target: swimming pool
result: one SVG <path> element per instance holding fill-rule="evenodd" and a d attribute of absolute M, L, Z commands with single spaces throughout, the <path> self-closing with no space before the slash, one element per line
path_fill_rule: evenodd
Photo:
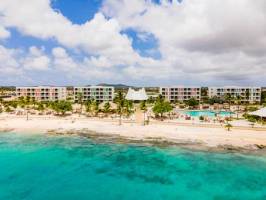
<path fill-rule="evenodd" d="M 192 117 L 198 117 L 202 116 L 215 117 L 216 115 L 224 117 L 229 116 L 231 115 L 229 114 L 233 114 L 232 112 L 224 111 L 218 111 L 214 112 L 216 111 L 205 110 L 199 111 L 201 110 L 193 110 L 191 111 L 181 111 L 182 114 L 184 114 L 188 115 Z"/>

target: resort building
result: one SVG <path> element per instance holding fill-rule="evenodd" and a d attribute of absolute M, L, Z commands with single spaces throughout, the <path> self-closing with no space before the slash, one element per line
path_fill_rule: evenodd
<path fill-rule="evenodd" d="M 148 99 L 148 97 L 144 88 L 143 88 L 139 90 L 135 90 L 131 88 L 130 87 L 125 98 L 128 100 L 137 101 L 143 101 Z"/>
<path fill-rule="evenodd" d="M 32 87 L 16 87 L 16 98 L 23 97 L 29 97 L 34 100 L 39 101 L 49 101 L 66 100 L 66 87 L 62 87 L 46 86 L 36 86 Z"/>
<path fill-rule="evenodd" d="M 114 98 L 114 87 L 104 86 L 86 86 L 82 87 L 74 87 L 74 99 L 76 103 L 79 99 L 80 98 L 82 98 L 82 101 L 93 100 L 95 100 L 99 102 L 103 102 L 112 101 Z"/>
<path fill-rule="evenodd" d="M 199 87 L 191 87 L 177 86 L 173 86 L 171 87 L 160 87 L 160 94 L 167 100 L 171 102 L 180 101 L 185 101 L 190 99 L 193 98 L 199 101 L 201 97 L 201 88 Z"/>
<path fill-rule="evenodd" d="M 227 94 L 228 95 L 231 95 L 232 98 L 237 98 L 238 96 L 241 98 L 241 102 L 245 103 L 246 102 L 251 103 L 260 102 L 261 100 L 261 88 L 259 87 L 245 87 L 231 86 L 228 86 L 224 87 L 209 87 L 208 90 L 208 94 L 209 98 L 216 96 L 216 97 L 221 98 L 225 98 Z"/>

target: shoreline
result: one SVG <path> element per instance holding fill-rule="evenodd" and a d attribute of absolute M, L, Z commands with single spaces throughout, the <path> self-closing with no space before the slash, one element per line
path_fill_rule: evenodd
<path fill-rule="evenodd" d="M 153 145 L 160 146 L 178 146 L 191 149 L 209 151 L 251 153 L 249 152 L 266 154 L 266 131 L 260 130 L 251 130 L 233 129 L 229 132 L 222 127 L 208 127 L 185 125 L 187 124 L 178 125 L 163 123 L 153 123 L 150 125 L 145 126 L 128 122 L 123 122 L 122 126 L 119 126 L 117 120 L 109 121 L 90 119 L 84 119 L 82 120 L 70 118 L 32 118 L 27 121 L 23 118 L 13 118 L 11 116 L 0 119 L 0 132 L 5 132 L 23 134 L 73 135 L 104 141 L 112 141 L 118 143 L 132 143 Z"/>

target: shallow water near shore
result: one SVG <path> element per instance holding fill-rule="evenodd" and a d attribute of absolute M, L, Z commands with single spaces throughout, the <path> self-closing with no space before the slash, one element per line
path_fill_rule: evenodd
<path fill-rule="evenodd" d="M 101 142 L 86 138 L 75 136 L 67 136 L 25 135 L 5 133 L 0 133 L 0 199 L 10 199 L 14 200 L 31 199 L 37 200 L 110 199 L 197 199 L 203 200 L 208 199 L 218 200 L 227 199 L 266 199 L 266 156 L 243 155 L 238 153 L 215 153 L 189 150 L 172 146 L 166 147 L 146 146 L 139 144 L 117 144 L 110 142 Z"/>

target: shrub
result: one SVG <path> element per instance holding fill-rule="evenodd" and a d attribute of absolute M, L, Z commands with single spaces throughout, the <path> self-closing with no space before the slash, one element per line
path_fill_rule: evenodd
<path fill-rule="evenodd" d="M 225 129 L 226 127 L 229 132 L 230 130 L 233 126 L 229 123 L 228 122 L 225 126 Z"/>

